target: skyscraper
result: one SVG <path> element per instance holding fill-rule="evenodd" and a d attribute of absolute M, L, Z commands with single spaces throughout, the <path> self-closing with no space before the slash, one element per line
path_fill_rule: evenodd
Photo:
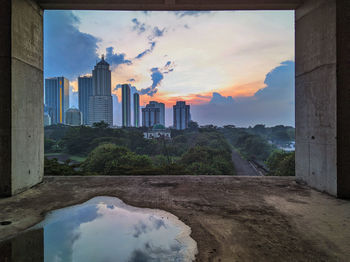
<path fill-rule="evenodd" d="M 89 117 L 89 101 L 90 95 L 91 97 L 93 93 L 92 82 L 92 77 L 90 76 L 86 76 L 82 77 L 78 77 L 78 87 L 79 105 L 79 109 L 82 115 L 84 125 L 88 125 L 89 123 L 88 119 Z"/>
<path fill-rule="evenodd" d="M 111 127 L 113 124 L 113 105 L 111 93 L 111 72 L 109 68 L 109 64 L 104 60 L 103 54 L 101 61 L 97 63 L 92 72 L 92 96 L 89 97 L 89 104 L 88 121 L 89 125 L 102 121 L 107 122 Z"/>
<path fill-rule="evenodd" d="M 150 108 L 148 104 L 145 108 L 142 108 L 142 126 L 147 127 L 152 127 L 157 124 L 159 124 L 160 116 L 160 108 L 151 107 Z"/>
<path fill-rule="evenodd" d="M 190 109 L 190 105 L 186 105 L 186 102 L 184 101 L 178 101 L 177 100 L 176 105 L 173 106 L 173 126 L 175 129 L 182 130 L 188 128 L 188 125 L 191 120 Z"/>
<path fill-rule="evenodd" d="M 140 98 L 138 93 L 134 93 L 133 97 L 134 115 L 134 127 L 140 127 Z"/>
<path fill-rule="evenodd" d="M 125 127 L 130 127 L 131 123 L 131 113 L 130 94 L 130 86 L 127 84 L 123 84 L 122 87 L 122 126 Z"/>
<path fill-rule="evenodd" d="M 146 107 L 142 109 L 142 125 L 146 127 L 151 127 L 157 124 L 161 124 L 161 125 L 165 126 L 165 106 L 163 103 L 159 103 L 155 101 L 150 101 L 146 106 Z"/>
<path fill-rule="evenodd" d="M 45 79 L 45 106 L 47 107 L 49 114 L 51 118 L 51 124 L 65 123 L 65 113 L 67 109 L 68 111 L 69 105 L 69 82 L 67 78 L 61 77 L 54 77 Z"/>

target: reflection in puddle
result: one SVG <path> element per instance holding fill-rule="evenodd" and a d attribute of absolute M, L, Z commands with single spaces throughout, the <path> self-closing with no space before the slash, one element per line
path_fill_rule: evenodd
<path fill-rule="evenodd" d="M 44 221 L 32 228 L 27 232 L 0 246 L 0 260 L 2 261 L 1 251 L 7 251 L 10 245 L 11 254 L 19 252 L 25 253 L 26 245 L 37 255 L 36 259 L 31 261 L 58 261 L 90 262 L 97 261 L 124 261 L 128 262 L 145 261 L 193 261 L 197 252 L 196 242 L 190 236 L 190 228 L 180 221 L 173 215 L 164 211 L 131 207 L 125 204 L 120 199 L 109 197 L 96 197 L 82 204 L 58 210 L 49 214 Z M 20 238 L 29 239 L 32 244 L 23 244 L 16 252 L 14 244 L 19 241 L 26 242 Z M 42 230 L 41 236 L 45 240 L 32 238 L 34 231 L 36 238 Z M 42 248 L 44 253 L 44 259 L 39 259 Z M 37 252 L 33 250 L 33 243 L 37 243 Z"/>

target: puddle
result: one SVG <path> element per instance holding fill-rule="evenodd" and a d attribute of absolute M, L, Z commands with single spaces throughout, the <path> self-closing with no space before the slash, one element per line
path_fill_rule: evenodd
<path fill-rule="evenodd" d="M 12 240 L 0 244 L 0 261 L 22 261 L 21 258 L 26 258 L 25 261 L 66 262 L 72 261 L 77 262 L 120 262 L 177 261 L 194 261 L 197 250 L 197 243 L 190 237 L 191 229 L 175 216 L 165 211 L 132 207 L 127 205 L 117 198 L 111 197 L 96 197 L 82 204 L 54 211 L 48 214 L 43 221 Z"/>

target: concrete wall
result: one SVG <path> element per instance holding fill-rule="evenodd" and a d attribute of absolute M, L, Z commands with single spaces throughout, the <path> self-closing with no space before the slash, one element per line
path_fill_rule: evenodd
<path fill-rule="evenodd" d="M 1 145 L 0 153 L 1 175 L 0 195 L 9 195 L 18 193 L 40 182 L 43 176 L 43 155 L 44 151 L 43 144 L 43 15 L 42 11 L 34 1 L 30 0 L 14 0 L 7 1 L 9 5 L 5 15 L 0 19 L 10 19 L 10 23 L 1 32 L 8 30 L 12 33 L 1 43 L 6 43 L 7 52 L 4 63 L 1 63 L 1 67 L 7 64 L 6 70 L 1 72 L 1 77 L 6 80 L 1 88 L 0 102 L 1 106 L 1 137 L 0 141 Z M 5 118 L 5 124 L 2 123 Z"/>
<path fill-rule="evenodd" d="M 349 75 L 349 30 L 350 26 L 349 19 L 349 5 L 349 1 L 323 0 L 308 0 L 296 10 L 295 16 L 296 22 L 296 132 L 296 174 L 298 179 L 317 189 L 339 197 L 350 197 L 350 180 L 347 174 L 350 162 L 349 157 L 349 112 L 350 108 Z"/>

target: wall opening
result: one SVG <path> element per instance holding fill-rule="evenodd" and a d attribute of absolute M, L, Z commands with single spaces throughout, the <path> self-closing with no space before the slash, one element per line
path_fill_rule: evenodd
<path fill-rule="evenodd" d="M 46 175 L 68 175 L 83 174 L 110 175 L 135 174 L 232 175 L 294 175 L 294 146 L 295 142 L 294 105 L 294 11 L 102 11 L 44 11 L 44 81 L 45 169 Z"/>

